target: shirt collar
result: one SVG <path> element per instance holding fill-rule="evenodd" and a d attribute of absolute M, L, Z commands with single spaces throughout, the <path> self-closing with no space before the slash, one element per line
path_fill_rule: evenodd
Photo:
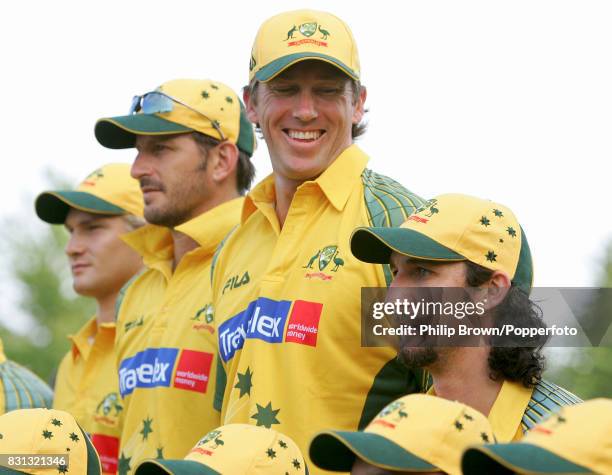
<path fill-rule="evenodd" d="M 72 355 L 74 359 L 80 354 L 83 359 L 87 360 L 89 356 L 92 345 L 91 340 L 93 337 L 98 338 L 98 334 L 102 335 L 108 332 L 113 332 L 108 338 L 111 343 L 114 339 L 114 334 L 116 326 L 115 322 L 111 322 L 103 323 L 98 325 L 96 316 L 92 316 L 76 333 L 67 337 L 72 341 Z"/>
<path fill-rule="evenodd" d="M 328 200 L 338 211 L 342 211 L 355 185 L 355 179 L 361 175 L 367 163 L 369 158 L 357 145 L 353 144 L 343 151 L 321 175 L 315 181 L 302 183 L 298 189 L 308 183 L 316 183 Z M 242 212 L 241 223 L 245 222 L 256 209 L 271 206 L 275 201 L 274 175 L 271 174 L 258 184 L 246 197 Z"/>
<path fill-rule="evenodd" d="M 213 253 L 221 241 L 238 222 L 244 198 L 239 197 L 219 205 L 178 226 L 174 230 L 187 235 L 198 243 L 200 252 Z M 173 259 L 174 251 L 172 235 L 170 229 L 165 227 L 148 224 L 141 228 L 121 236 L 123 240 L 141 255 L 146 266 L 151 267 L 161 261 L 169 261 Z"/>
<path fill-rule="evenodd" d="M 517 382 L 509 381 L 505 380 L 495 401 L 491 409 L 488 417 L 498 443 L 507 443 L 514 439 L 517 432 L 521 427 L 522 419 L 526 410 L 533 391 L 533 388 L 527 388 Z"/>

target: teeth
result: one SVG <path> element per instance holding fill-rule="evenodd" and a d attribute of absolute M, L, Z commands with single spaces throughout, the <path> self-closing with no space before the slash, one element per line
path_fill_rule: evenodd
<path fill-rule="evenodd" d="M 294 139 L 307 140 L 314 140 L 318 139 L 321 135 L 321 131 L 305 131 L 289 130 L 288 133 L 290 137 Z"/>

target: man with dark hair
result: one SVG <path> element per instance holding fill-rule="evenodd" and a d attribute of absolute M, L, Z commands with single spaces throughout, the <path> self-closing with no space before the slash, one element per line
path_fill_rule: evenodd
<path fill-rule="evenodd" d="M 276 429 L 293 438 L 303 451 L 314 432 L 331 426 L 352 431 L 367 424 L 385 404 L 406 393 L 421 390 L 422 379 L 399 365 L 392 349 L 360 347 L 360 288 L 368 286 L 386 286 L 390 276 L 387 266 L 366 266 L 350 256 L 348 248 L 351 231 L 358 225 L 395 226 L 404 221 L 423 201 L 396 182 L 366 168 L 369 157 L 352 142 L 364 115 L 365 89 L 359 84 L 360 70 L 356 44 L 348 25 L 332 14 L 309 10 L 299 10 L 276 15 L 263 23 L 253 45 L 249 79 L 251 83 L 244 95 L 249 120 L 259 125 L 268 148 L 273 172 L 249 193 L 242 209 L 241 224 L 229 237 L 219 252 L 212 274 L 214 311 L 217 318 L 220 359 L 223 365 L 215 402 L 221 410 L 222 423 L 249 423 Z"/>
<path fill-rule="evenodd" d="M 356 229 L 351 239 L 351 252 L 360 260 L 371 263 L 390 263 L 394 278 L 389 291 L 391 297 L 416 296 L 415 288 L 477 288 L 486 316 L 492 316 L 494 326 L 501 327 L 508 322 L 520 327 L 542 328 L 544 324 L 529 296 L 533 274 L 531 255 L 524 232 L 510 209 L 497 203 L 460 194 L 449 194 L 435 197 L 397 229 L 389 229 L 372 227 Z M 433 381 L 430 393 L 447 399 L 460 401 L 473 407 L 488 416 L 498 441 L 516 440 L 545 416 L 561 406 L 580 402 L 579 398 L 559 387 L 542 379 L 543 357 L 540 352 L 544 339 L 529 342 L 529 347 L 498 346 L 496 338 L 481 346 L 432 346 L 430 342 L 409 336 L 400 340 L 400 358 L 409 368 L 424 368 L 431 374 Z"/>
<path fill-rule="evenodd" d="M 63 225 L 70 235 L 65 250 L 71 268 L 73 288 L 80 295 L 94 299 L 96 303 L 96 312 L 80 329 L 70 336 L 71 347 L 60 363 L 55 383 L 54 408 L 69 412 L 90 436 L 102 460 L 102 469 L 105 474 L 116 474 L 122 409 L 119 397 L 115 366 L 114 344 L 115 332 L 115 302 L 121 289 L 142 267 L 142 258 L 121 239 L 122 235 L 144 225 L 142 195 L 137 181 L 131 177 L 129 164 L 113 163 L 101 166 L 88 175 L 76 189 L 45 191 L 36 198 L 35 207 L 38 217 L 49 224 Z"/>
<path fill-rule="evenodd" d="M 205 80 L 174 80 L 165 83 L 156 90 L 134 98 L 130 115 L 99 120 L 95 127 L 96 139 L 107 148 L 136 148 L 137 154 L 131 170 L 132 176 L 137 179 L 144 194 L 144 216 L 150 224 L 124 238 L 141 255 L 148 269 L 127 286 L 118 305 L 118 316 L 116 346 L 120 393 L 125 408 L 118 470 L 120 474 L 131 472 L 140 460 L 147 458 L 182 458 L 202 434 L 219 426 L 219 415 L 212 407 L 216 362 L 216 327 L 210 303 L 210 266 L 215 249 L 231 229 L 238 223 L 243 201 L 240 195 L 249 188 L 254 172 L 250 159 L 255 146 L 255 137 L 240 100 L 230 88 L 217 81 Z"/>

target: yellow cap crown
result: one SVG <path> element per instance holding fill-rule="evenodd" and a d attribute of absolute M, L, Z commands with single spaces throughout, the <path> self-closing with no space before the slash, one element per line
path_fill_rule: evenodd
<path fill-rule="evenodd" d="M 360 70 L 358 50 L 350 28 L 339 18 L 329 13 L 312 10 L 297 10 L 279 14 L 265 21 L 261 26 L 255 39 L 251 54 L 249 80 L 256 79 L 263 82 L 270 80 L 290 66 L 303 60 L 314 59 L 327 62 L 340 69 L 351 78 L 359 80 Z"/>

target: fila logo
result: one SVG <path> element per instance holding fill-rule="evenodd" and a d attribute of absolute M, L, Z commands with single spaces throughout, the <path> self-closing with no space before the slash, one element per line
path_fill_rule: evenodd
<path fill-rule="evenodd" d="M 241 277 L 238 275 L 231 277 L 226 283 L 223 289 L 222 294 L 224 294 L 228 290 L 232 290 L 247 284 L 251 281 L 247 270 Z"/>

